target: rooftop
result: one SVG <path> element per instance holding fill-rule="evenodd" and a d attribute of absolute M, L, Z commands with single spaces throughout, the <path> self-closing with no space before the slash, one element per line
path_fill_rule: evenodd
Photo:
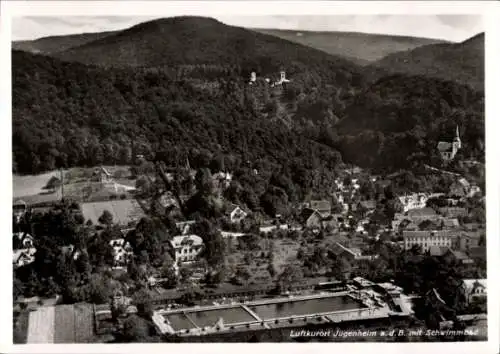
<path fill-rule="evenodd" d="M 176 236 L 170 241 L 172 246 L 175 247 L 179 247 L 185 244 L 192 243 L 192 245 L 201 245 L 203 244 L 203 240 L 200 236 L 194 235 L 183 235 L 179 236 Z"/>
<path fill-rule="evenodd" d="M 313 209 L 320 211 L 330 211 L 331 209 L 331 204 L 329 201 L 325 200 L 311 200 L 310 204 L 310 208 Z"/>

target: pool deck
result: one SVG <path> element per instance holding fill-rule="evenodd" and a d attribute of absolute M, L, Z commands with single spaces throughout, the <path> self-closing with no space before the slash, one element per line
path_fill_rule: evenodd
<path fill-rule="evenodd" d="M 345 321 L 371 319 L 387 317 L 393 313 L 387 304 L 372 301 L 358 294 L 347 291 L 335 293 L 323 293 L 311 295 L 266 299 L 235 304 L 215 305 L 205 306 L 185 309 L 165 310 L 155 311 L 152 318 L 158 329 L 163 333 L 176 334 L 184 336 L 197 335 L 202 335 L 211 333 L 260 328 L 268 328 L 296 326 L 299 321 L 304 324 L 311 323 L 339 323 Z M 309 300 L 340 297 L 350 297 L 353 300 L 359 302 L 360 307 L 343 310 L 333 310 L 304 314 L 275 317 L 262 319 L 251 307 L 262 305 L 269 305 L 283 303 L 288 303 Z M 224 323 L 224 318 L 211 326 L 200 327 L 190 318 L 189 314 L 214 310 L 221 310 L 224 309 L 242 309 L 251 316 L 253 320 L 241 322 Z M 167 317 L 170 315 L 183 313 L 195 327 L 190 329 L 181 329 L 175 330 L 170 324 Z"/>

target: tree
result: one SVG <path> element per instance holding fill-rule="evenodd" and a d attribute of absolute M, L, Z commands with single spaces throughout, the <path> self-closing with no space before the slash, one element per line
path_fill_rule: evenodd
<path fill-rule="evenodd" d="M 54 176 L 52 176 L 47 183 L 44 188 L 44 189 L 49 190 L 52 192 L 53 192 L 62 185 L 61 180 L 58 178 Z"/>
<path fill-rule="evenodd" d="M 149 330 L 148 325 L 146 321 L 140 317 L 136 315 L 132 315 L 126 319 L 123 324 L 123 328 L 122 333 L 124 340 L 128 342 L 144 342 L 147 338 L 149 334 Z"/>
<path fill-rule="evenodd" d="M 98 304 L 102 304 L 107 303 L 110 299 L 112 294 L 112 290 L 108 280 L 102 276 L 97 274 L 92 276 L 88 285 L 88 290 L 89 298 L 88 300 L 92 303 Z"/>
<path fill-rule="evenodd" d="M 195 185 L 199 194 L 203 196 L 211 195 L 213 191 L 213 186 L 211 174 L 209 169 L 205 168 L 198 170 L 195 177 Z"/>
<path fill-rule="evenodd" d="M 113 216 L 108 210 L 104 210 L 102 214 L 98 219 L 99 223 L 109 226 L 110 225 L 113 223 Z"/>
<path fill-rule="evenodd" d="M 299 280 L 303 277 L 302 269 L 297 266 L 293 265 L 287 265 L 279 276 L 278 279 L 278 283 L 281 289 L 288 289 L 290 285 Z"/>

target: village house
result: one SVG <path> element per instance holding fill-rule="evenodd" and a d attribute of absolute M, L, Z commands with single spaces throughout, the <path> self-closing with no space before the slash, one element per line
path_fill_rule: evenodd
<path fill-rule="evenodd" d="M 29 264 L 33 262 L 35 258 L 36 249 L 34 246 L 34 240 L 32 236 L 26 233 L 19 232 L 13 234 L 13 241 L 14 245 L 13 250 L 13 256 L 12 261 L 15 268 L 21 267 L 25 265 Z"/>
<path fill-rule="evenodd" d="M 461 198 L 466 197 L 469 193 L 471 186 L 469 182 L 465 178 L 461 178 L 453 182 L 448 193 L 448 196 L 457 198 Z"/>
<path fill-rule="evenodd" d="M 438 142 L 437 148 L 439 153 L 440 153 L 441 157 L 444 161 L 448 161 L 453 160 L 456 155 L 461 148 L 461 143 L 458 124 L 456 128 L 456 133 L 453 142 L 446 141 L 442 141 Z"/>
<path fill-rule="evenodd" d="M 237 205 L 233 204 L 230 204 L 228 208 L 226 210 L 226 215 L 229 219 L 231 223 L 239 223 L 244 219 L 246 218 L 248 214 L 241 208 Z"/>
<path fill-rule="evenodd" d="M 413 209 L 418 209 L 425 208 L 429 196 L 424 193 L 414 193 L 412 194 L 407 194 L 403 196 L 399 196 L 398 198 L 400 202 L 403 207 L 403 211 L 406 212 Z"/>
<path fill-rule="evenodd" d="M 301 215 L 302 223 L 306 228 L 318 229 L 322 227 L 322 222 L 323 218 L 321 214 L 316 210 L 309 208 L 304 208 L 302 211 Z"/>
<path fill-rule="evenodd" d="M 176 227 L 182 235 L 186 235 L 190 233 L 192 226 L 196 224 L 196 221 L 194 220 L 190 220 L 186 221 L 178 222 L 174 225 L 176 225 Z"/>
<path fill-rule="evenodd" d="M 216 187 L 224 189 L 229 187 L 230 184 L 232 180 L 232 176 L 231 173 L 227 172 L 222 172 L 222 171 L 212 175 L 212 179 L 214 183 L 215 181 Z"/>
<path fill-rule="evenodd" d="M 129 261 L 133 258 L 133 250 L 131 246 L 128 241 L 123 238 L 116 239 L 112 239 L 109 243 L 113 250 L 114 263 L 114 267 L 123 267 L 127 265 Z"/>
<path fill-rule="evenodd" d="M 359 248 L 347 247 L 337 242 L 332 245 L 331 251 L 339 257 L 342 257 L 350 261 L 373 260 L 378 258 L 378 255 L 363 255 L 361 250 Z"/>
<path fill-rule="evenodd" d="M 463 279 L 463 283 L 462 286 L 466 296 L 466 300 L 468 304 L 476 298 L 486 298 L 487 294 L 487 279 Z"/>
<path fill-rule="evenodd" d="M 23 249 L 33 248 L 34 246 L 34 240 L 32 236 L 27 233 L 22 232 L 18 232 L 13 234 L 13 236 L 15 240 L 14 244 L 16 245 L 17 244 L 18 245 L 17 249 Z"/>
<path fill-rule="evenodd" d="M 250 77 L 249 83 L 252 85 L 253 84 L 256 82 L 257 78 L 256 72 L 251 72 Z"/>
<path fill-rule="evenodd" d="M 309 208 L 318 211 L 320 215 L 324 218 L 330 216 L 331 212 L 331 204 L 329 201 L 325 200 L 311 200 L 309 203 Z"/>
<path fill-rule="evenodd" d="M 481 188 L 479 186 L 475 185 L 471 185 L 470 190 L 469 188 L 469 192 L 467 196 L 467 197 L 471 198 L 476 196 L 480 196 L 481 194 Z"/>
<path fill-rule="evenodd" d="M 106 169 L 104 167 L 100 166 L 101 167 L 96 168 L 93 174 L 93 180 L 96 181 L 103 183 L 110 182 L 112 181 L 112 176 L 110 172 Z"/>
<path fill-rule="evenodd" d="M 204 245 L 203 240 L 200 236 L 194 235 L 182 235 L 176 236 L 170 241 L 171 248 L 173 252 L 173 257 L 176 267 L 183 263 L 188 263 L 196 260 L 203 249 Z"/>
<path fill-rule="evenodd" d="M 332 214 L 322 219 L 321 224 L 323 228 L 336 229 L 339 227 L 339 221 L 337 216 Z"/>
<path fill-rule="evenodd" d="M 430 246 L 438 246 L 449 247 L 455 249 L 457 245 L 456 244 L 456 236 L 445 230 L 423 231 L 413 231 L 405 230 L 403 232 L 404 246 L 405 250 L 409 250 L 416 245 L 420 246 L 424 252 L 429 250 Z"/>
<path fill-rule="evenodd" d="M 460 250 L 465 251 L 466 251 L 473 247 L 478 247 L 481 239 L 482 237 L 485 238 L 485 231 L 483 230 L 478 230 L 476 231 L 463 231 L 459 233 L 458 238 L 458 246 Z"/>
<path fill-rule="evenodd" d="M 23 200 L 19 199 L 13 202 L 13 216 L 15 217 L 16 223 L 19 223 L 21 219 L 24 215 L 26 212 L 28 208 L 27 203 Z"/>
<path fill-rule="evenodd" d="M 290 80 L 286 78 L 286 72 L 284 71 L 280 71 L 280 77 L 274 84 L 274 86 L 281 85 L 284 83 L 286 83 L 290 82 Z"/>
<path fill-rule="evenodd" d="M 70 244 L 71 245 L 61 247 L 61 252 L 65 255 L 69 255 L 73 260 L 77 260 L 80 256 L 81 255 L 81 251 L 75 248 L 74 245 Z"/>
<path fill-rule="evenodd" d="M 463 265 L 469 265 L 474 264 L 474 260 L 469 257 L 468 255 L 461 251 L 453 250 L 449 247 L 443 246 L 431 246 L 428 251 L 431 256 L 440 257 L 448 262 L 452 261 L 461 263 Z"/>
<path fill-rule="evenodd" d="M 463 217 L 468 215 L 468 212 L 466 208 L 458 207 L 442 207 L 438 209 L 440 214 L 446 217 L 452 218 Z"/>
<path fill-rule="evenodd" d="M 29 264 L 34 262 L 35 258 L 36 249 L 33 247 L 29 248 L 26 248 L 14 250 L 12 260 L 14 268 L 18 268 Z"/>
<path fill-rule="evenodd" d="M 469 257 L 468 255 L 461 251 L 457 250 L 453 250 L 448 248 L 447 252 L 444 253 L 443 258 L 457 262 L 458 262 L 463 265 L 470 265 L 474 264 L 474 260 Z"/>

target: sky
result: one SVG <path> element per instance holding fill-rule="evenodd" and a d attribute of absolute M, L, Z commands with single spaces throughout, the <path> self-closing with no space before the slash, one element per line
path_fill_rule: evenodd
<path fill-rule="evenodd" d="M 312 15 L 294 16 L 270 16 L 214 16 L 222 22 L 231 25 L 246 27 L 322 31 L 339 31 L 373 33 L 410 36 L 442 39 L 455 42 L 460 42 L 484 31 L 484 25 L 482 17 L 478 15 L 349 15 L 327 16 Z M 26 40 L 55 35 L 63 35 L 90 32 L 98 32 L 125 29 L 141 22 L 151 20 L 156 17 L 104 16 L 95 17 L 85 16 L 63 16 L 59 17 L 18 17 L 12 19 L 12 40 Z"/>

